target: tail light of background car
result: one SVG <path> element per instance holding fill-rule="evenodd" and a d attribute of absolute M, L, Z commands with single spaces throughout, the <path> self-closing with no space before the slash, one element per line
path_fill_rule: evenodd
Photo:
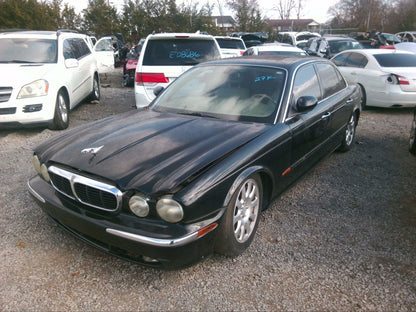
<path fill-rule="evenodd" d="M 169 79 L 162 73 L 136 73 L 135 80 L 135 82 L 139 84 L 148 83 L 168 83 L 169 81 Z"/>
<path fill-rule="evenodd" d="M 390 74 L 387 79 L 387 83 L 388 82 L 391 84 L 408 85 L 410 84 L 408 79 L 406 77 L 398 75 L 392 74 Z"/>

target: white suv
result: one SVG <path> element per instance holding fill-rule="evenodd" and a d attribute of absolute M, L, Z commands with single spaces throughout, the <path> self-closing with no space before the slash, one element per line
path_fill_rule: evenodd
<path fill-rule="evenodd" d="M 141 52 L 136 69 L 135 82 L 135 99 L 137 108 L 147 106 L 155 97 L 154 91 L 166 87 L 179 76 L 184 72 L 196 64 L 206 61 L 221 58 L 221 54 L 219 46 L 213 36 L 195 33 L 164 33 L 160 34 L 149 35 L 146 39 Z"/>
<path fill-rule="evenodd" d="M 100 94 L 99 76 L 96 57 L 100 52 L 94 52 L 87 36 L 69 31 L 5 31 L 0 33 L 0 128 L 9 126 L 24 125 L 46 125 L 53 129 L 64 129 L 68 127 L 69 121 L 68 112 L 88 96 L 92 100 L 99 100 Z"/>

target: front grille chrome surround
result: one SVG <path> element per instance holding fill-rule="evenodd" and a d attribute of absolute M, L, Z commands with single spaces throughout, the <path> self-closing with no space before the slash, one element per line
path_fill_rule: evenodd
<path fill-rule="evenodd" d="M 95 180 L 73 172 L 54 166 L 49 166 L 48 170 L 50 174 L 52 186 L 59 192 L 64 195 L 85 205 L 98 209 L 110 212 L 116 212 L 121 206 L 123 193 L 118 188 L 113 185 Z"/>

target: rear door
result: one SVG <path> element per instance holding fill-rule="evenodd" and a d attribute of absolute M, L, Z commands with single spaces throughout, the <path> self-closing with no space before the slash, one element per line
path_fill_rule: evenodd
<path fill-rule="evenodd" d="M 325 139 L 323 149 L 325 153 L 329 153 L 340 144 L 344 135 L 346 125 L 353 110 L 354 101 L 351 97 L 351 90 L 354 86 L 347 88 L 347 85 L 344 79 L 337 69 L 332 64 L 326 63 L 317 63 L 316 68 L 322 91 L 322 96 L 323 98 L 319 105 L 325 106 L 326 118 L 327 122 Z"/>

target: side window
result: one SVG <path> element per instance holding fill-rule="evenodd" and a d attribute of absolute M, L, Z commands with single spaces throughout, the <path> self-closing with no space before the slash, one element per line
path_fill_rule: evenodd
<path fill-rule="evenodd" d="M 350 53 L 342 53 L 333 58 L 332 60 L 336 66 L 347 66 L 347 59 Z"/>
<path fill-rule="evenodd" d="M 68 39 L 63 42 L 63 55 L 65 60 L 68 59 L 75 58 L 74 52 L 72 51 L 72 47 L 69 40 Z"/>
<path fill-rule="evenodd" d="M 73 38 L 69 39 L 66 39 L 63 44 L 63 49 L 64 57 L 65 59 L 72 58 L 78 59 L 78 60 L 87 55 L 91 53 L 90 49 L 89 49 L 87 44 L 83 39 L 79 38 Z"/>
<path fill-rule="evenodd" d="M 329 64 L 319 63 L 317 66 L 318 76 L 319 76 L 323 91 L 323 98 L 326 98 L 332 95 L 345 88 L 346 84 L 341 75 L 336 68 Z"/>
<path fill-rule="evenodd" d="M 318 79 L 313 65 L 310 64 L 302 67 L 298 70 L 294 79 L 294 83 L 293 87 L 292 96 L 291 106 L 290 108 L 289 115 L 296 113 L 295 104 L 300 97 L 305 96 L 315 96 L 318 100 L 321 99 L 321 91 L 319 85 Z"/>
<path fill-rule="evenodd" d="M 346 61 L 346 66 L 353 67 L 357 67 L 362 68 L 366 66 L 368 62 L 367 58 L 363 55 L 358 53 L 357 53 L 354 52 L 350 53 Z"/>

